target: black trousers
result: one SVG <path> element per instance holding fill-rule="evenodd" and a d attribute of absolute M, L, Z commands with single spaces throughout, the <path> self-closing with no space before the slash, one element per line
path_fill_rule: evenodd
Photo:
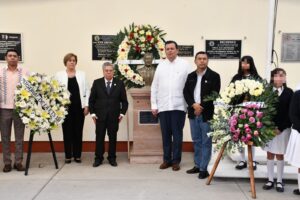
<path fill-rule="evenodd" d="M 63 135 L 64 142 L 65 158 L 67 159 L 71 159 L 72 157 L 77 158 L 81 158 L 82 150 L 82 137 L 84 121 L 84 116 L 83 109 L 79 107 L 78 108 L 74 108 L 70 107 L 68 111 L 68 115 L 67 115 L 63 124 L 62 123 Z"/>
<path fill-rule="evenodd" d="M 103 155 L 105 152 L 105 140 L 106 130 L 109 138 L 109 144 L 108 155 L 107 159 L 110 161 L 115 161 L 116 159 L 116 149 L 117 133 L 119 126 L 119 122 L 115 120 L 113 121 L 107 119 L 103 121 L 96 120 L 96 140 L 95 159 L 102 161 L 103 159 Z"/>

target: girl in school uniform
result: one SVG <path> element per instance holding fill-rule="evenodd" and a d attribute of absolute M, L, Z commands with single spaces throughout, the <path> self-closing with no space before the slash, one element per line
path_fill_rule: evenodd
<path fill-rule="evenodd" d="M 267 143 L 264 149 L 267 153 L 267 167 L 268 181 L 263 187 L 264 190 L 271 190 L 274 186 L 274 163 L 275 165 L 274 159 L 276 156 L 277 163 L 276 161 L 277 167 L 277 180 L 275 185 L 277 192 L 284 192 L 284 189 L 282 181 L 284 169 L 284 155 L 286 152 L 287 145 L 289 140 L 291 129 L 290 130 L 291 124 L 289 116 L 289 110 L 290 104 L 293 94 L 292 90 L 286 86 L 286 73 L 284 69 L 280 68 L 275 68 L 271 73 L 271 80 L 270 82 L 273 86 L 273 90 L 278 93 L 279 99 L 277 106 L 277 113 L 275 117 L 274 116 L 274 121 L 277 127 L 275 131 L 276 135 L 271 141 Z"/>
<path fill-rule="evenodd" d="M 300 150 L 300 87 L 297 87 L 297 89 L 294 94 L 291 102 L 290 109 L 290 117 L 292 124 L 292 129 L 291 134 L 288 145 L 286 154 L 286 158 L 287 162 L 293 166 L 298 168 L 298 188 L 292 192 L 296 195 L 300 195 L 300 154 L 299 156 Z"/>
<path fill-rule="evenodd" d="M 258 73 L 255 65 L 254 60 L 252 56 L 246 55 L 241 58 L 239 62 L 238 73 L 232 78 L 231 83 L 232 83 L 238 80 L 247 79 L 262 80 L 262 79 Z M 245 168 L 247 168 L 247 163 L 245 155 L 245 148 L 241 148 L 240 150 L 239 148 L 240 158 L 238 164 L 234 167 L 238 170 L 241 170 Z M 255 160 L 255 147 L 252 146 L 253 165 L 253 169 L 256 170 L 257 168 L 257 163 Z M 245 97 L 243 95 L 240 99 L 235 102 L 235 104 L 237 104 L 242 103 Z"/>

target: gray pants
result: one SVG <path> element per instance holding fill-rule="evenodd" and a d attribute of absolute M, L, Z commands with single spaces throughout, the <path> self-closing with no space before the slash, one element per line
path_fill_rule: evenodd
<path fill-rule="evenodd" d="M 14 123 L 15 141 L 15 163 L 22 163 L 23 157 L 23 146 L 24 132 L 25 126 L 16 112 L 12 109 L 0 109 L 0 121 L 1 139 L 2 143 L 3 159 L 5 165 L 9 165 L 12 163 L 11 156 L 10 148 L 11 136 L 11 132 L 12 122 Z"/>

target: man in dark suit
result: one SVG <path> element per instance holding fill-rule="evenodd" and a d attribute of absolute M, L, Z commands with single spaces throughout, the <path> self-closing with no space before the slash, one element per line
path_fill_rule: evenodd
<path fill-rule="evenodd" d="M 197 66 L 197 70 L 189 74 L 184 88 L 184 97 L 188 105 L 188 115 L 190 123 L 192 137 L 194 149 L 194 158 L 195 166 L 191 169 L 186 172 L 189 174 L 199 173 L 199 178 L 203 179 L 209 176 L 207 169 L 208 164 L 210 160 L 211 155 L 212 145 L 211 137 L 208 137 L 207 134 L 210 130 L 210 126 L 208 122 L 213 117 L 214 109 L 213 101 L 204 101 L 205 97 L 212 94 L 212 91 L 219 92 L 220 88 L 220 78 L 219 74 L 210 69 L 207 65 L 208 63 L 208 56 L 206 52 L 201 51 L 196 54 L 195 59 L 195 63 Z"/>
<path fill-rule="evenodd" d="M 105 139 L 106 129 L 108 134 L 109 140 L 109 149 L 107 158 L 109 162 L 112 166 L 117 166 L 116 157 L 116 150 L 117 132 L 119 127 L 119 123 L 124 116 L 128 108 L 128 104 L 126 92 L 124 84 L 121 80 L 114 78 L 114 65 L 108 62 L 106 62 L 102 65 L 104 78 L 96 79 L 93 83 L 89 100 L 89 107 L 91 115 L 96 126 L 96 142 L 95 159 L 92 167 L 97 167 L 102 164 L 103 160 L 103 155 L 105 151 L 104 141 Z"/>

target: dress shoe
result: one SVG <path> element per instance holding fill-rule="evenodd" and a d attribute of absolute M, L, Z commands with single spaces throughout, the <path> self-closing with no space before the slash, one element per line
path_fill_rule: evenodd
<path fill-rule="evenodd" d="M 96 158 L 93 164 L 93 167 L 97 167 L 101 165 L 102 163 L 102 161 L 97 159 Z"/>
<path fill-rule="evenodd" d="M 276 191 L 279 192 L 284 192 L 284 188 L 282 183 L 281 182 L 277 182 L 276 185 Z"/>
<path fill-rule="evenodd" d="M 16 169 L 18 171 L 25 171 L 25 169 L 21 163 L 16 163 L 18 164 L 14 164 L 14 169 Z"/>
<path fill-rule="evenodd" d="M 65 163 L 68 164 L 70 164 L 71 163 L 71 159 L 65 159 Z"/>
<path fill-rule="evenodd" d="M 81 158 L 74 158 L 74 161 L 77 163 L 81 163 L 81 161 L 82 163 Z"/>
<path fill-rule="evenodd" d="M 273 188 L 274 186 L 274 182 L 270 181 L 268 181 L 263 187 L 264 190 L 269 190 Z"/>
<path fill-rule="evenodd" d="M 198 178 L 200 179 L 204 179 L 208 177 L 209 175 L 208 171 L 200 171 L 199 174 Z"/>
<path fill-rule="evenodd" d="M 166 169 L 172 166 L 171 165 L 171 164 L 164 162 L 160 165 L 159 169 Z"/>
<path fill-rule="evenodd" d="M 110 162 L 109 160 L 109 164 L 114 167 L 117 167 L 118 165 L 116 161 L 115 160 L 111 160 Z"/>
<path fill-rule="evenodd" d="M 195 166 L 193 168 L 186 171 L 187 174 L 192 174 L 199 173 L 199 168 Z"/>
<path fill-rule="evenodd" d="M 292 192 L 296 195 L 300 195 L 300 193 L 299 189 L 296 189 Z"/>
<path fill-rule="evenodd" d="M 238 165 L 235 166 L 236 169 L 241 170 L 245 168 L 247 168 L 247 163 L 244 161 L 240 161 Z"/>
<path fill-rule="evenodd" d="M 180 169 L 180 167 L 178 163 L 174 163 L 176 164 L 172 164 L 172 170 L 175 171 L 179 171 Z"/>
<path fill-rule="evenodd" d="M 3 169 L 3 173 L 4 171 L 6 173 L 11 171 L 12 170 L 12 166 L 10 164 L 6 164 Z"/>

